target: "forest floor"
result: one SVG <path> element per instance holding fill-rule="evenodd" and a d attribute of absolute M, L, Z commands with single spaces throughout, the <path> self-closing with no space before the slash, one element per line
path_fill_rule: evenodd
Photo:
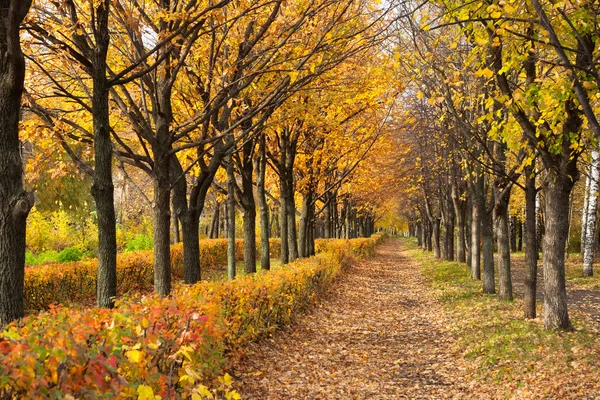
<path fill-rule="evenodd" d="M 400 241 L 391 239 L 378 247 L 374 257 L 357 263 L 334 285 L 329 294 L 308 315 L 301 317 L 297 323 L 249 347 L 245 357 L 233 372 L 238 389 L 244 399 L 401 399 L 446 398 L 490 398 L 479 390 L 475 391 L 476 382 L 471 378 L 473 371 L 456 350 L 455 336 L 448 328 L 450 324 L 441 304 L 433 297 L 417 267 L 402 251 Z"/>
<path fill-rule="evenodd" d="M 482 295 L 479 281 L 470 280 L 464 265 L 436 260 L 429 254 L 423 253 L 407 240 L 391 239 L 378 246 L 375 257 L 357 262 L 334 285 L 326 296 L 306 315 L 299 317 L 296 323 L 248 347 L 245 355 L 231 371 L 237 389 L 244 399 L 600 399 L 600 383 L 596 374 L 600 367 L 600 342 L 596 332 L 581 312 L 573 310 L 577 332 L 559 333 L 543 330 L 543 320 L 523 320 L 522 301 L 502 302 L 492 295 Z"/>

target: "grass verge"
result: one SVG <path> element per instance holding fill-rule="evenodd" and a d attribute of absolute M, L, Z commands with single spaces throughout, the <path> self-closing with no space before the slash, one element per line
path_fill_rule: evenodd
<path fill-rule="evenodd" d="M 520 299 L 510 302 L 499 301 L 495 295 L 483 295 L 480 281 L 472 280 L 464 264 L 439 260 L 418 248 L 415 240 L 405 239 L 403 243 L 407 254 L 419 264 L 421 273 L 425 276 L 436 298 L 442 303 L 452 322 L 451 329 L 457 339 L 455 348 L 472 364 L 476 380 L 501 388 L 502 398 L 599 398 L 600 394 L 600 383 L 598 376 L 600 365 L 600 345 L 598 335 L 579 313 L 573 312 L 572 318 L 577 331 L 568 333 L 544 330 L 542 319 L 526 320 L 522 317 L 523 303 Z M 544 315 L 540 306 L 539 315 Z"/>

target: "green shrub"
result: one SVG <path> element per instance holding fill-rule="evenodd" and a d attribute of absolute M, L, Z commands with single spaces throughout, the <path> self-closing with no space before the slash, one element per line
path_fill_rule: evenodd
<path fill-rule="evenodd" d="M 124 252 L 127 252 L 143 250 L 148 250 L 153 248 L 153 241 L 151 237 L 143 234 L 139 234 L 126 241 Z"/>
<path fill-rule="evenodd" d="M 31 266 L 36 265 L 36 259 L 32 252 L 27 251 L 25 255 L 25 264 Z"/>
<path fill-rule="evenodd" d="M 83 257 L 83 252 L 79 249 L 76 247 L 69 247 L 64 249 L 58 254 L 57 261 L 61 263 L 68 262 L 78 261 L 82 259 Z"/>
<path fill-rule="evenodd" d="M 53 250 L 49 250 L 39 254 L 35 259 L 35 263 L 32 265 L 41 265 L 50 263 L 54 263 L 58 262 L 58 257 L 59 253 L 57 251 Z"/>

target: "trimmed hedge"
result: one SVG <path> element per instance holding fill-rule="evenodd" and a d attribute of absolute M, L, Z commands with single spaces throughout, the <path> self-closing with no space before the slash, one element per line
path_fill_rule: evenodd
<path fill-rule="evenodd" d="M 0 335 L 0 398 L 65 398 L 69 396 L 88 398 L 154 398 L 157 394 L 165 398 L 187 398 L 195 394 L 203 399 L 209 389 L 205 385 L 216 386 L 214 378 L 219 376 L 240 347 L 290 321 L 311 303 L 316 295 L 327 288 L 353 257 L 372 254 L 375 246 L 382 236 L 369 238 L 320 243 L 323 253 L 311 258 L 298 260 L 280 269 L 237 278 L 230 282 L 202 282 L 195 285 L 178 287 L 173 298 L 147 296 L 138 301 L 127 300 L 118 302 L 116 309 L 52 307 L 47 311 L 11 324 Z M 226 375 L 219 382 L 224 394 L 230 387 L 230 377 Z M 240 398 L 237 394 L 230 392 L 230 398 Z"/>
<path fill-rule="evenodd" d="M 59 264 L 55 263 L 32 267 L 25 267 L 25 308 L 28 313 L 46 309 L 52 304 L 82 303 L 88 305 L 94 305 L 96 297 L 97 269 L 97 259 Z M 153 250 L 148 250 L 124 253 L 117 256 L 117 290 L 119 295 L 135 292 L 147 292 L 153 290 Z M 200 258 L 203 271 L 213 270 L 227 265 L 227 239 L 208 239 L 200 241 Z M 183 247 L 181 243 L 171 247 L 171 260 L 172 274 L 175 279 L 183 279 Z M 271 257 L 279 257 L 280 244 L 278 239 L 270 239 Z M 243 240 L 236 240 L 236 260 L 243 260 Z M 261 254 L 259 246 L 257 254 Z"/>

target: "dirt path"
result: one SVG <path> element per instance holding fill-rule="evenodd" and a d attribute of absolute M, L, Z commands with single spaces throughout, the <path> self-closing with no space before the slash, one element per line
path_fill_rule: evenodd
<path fill-rule="evenodd" d="M 377 399 L 474 398 L 467 377 L 467 369 L 460 355 L 452 353 L 453 338 L 446 329 L 447 321 L 441 306 L 430 295 L 422 277 L 413 263 L 402 254 L 399 241 L 389 240 L 378 248 L 376 256 L 353 267 L 332 289 L 331 295 L 295 325 L 276 334 L 274 338 L 261 341 L 248 349 L 247 356 L 233 373 L 243 399 Z"/>

